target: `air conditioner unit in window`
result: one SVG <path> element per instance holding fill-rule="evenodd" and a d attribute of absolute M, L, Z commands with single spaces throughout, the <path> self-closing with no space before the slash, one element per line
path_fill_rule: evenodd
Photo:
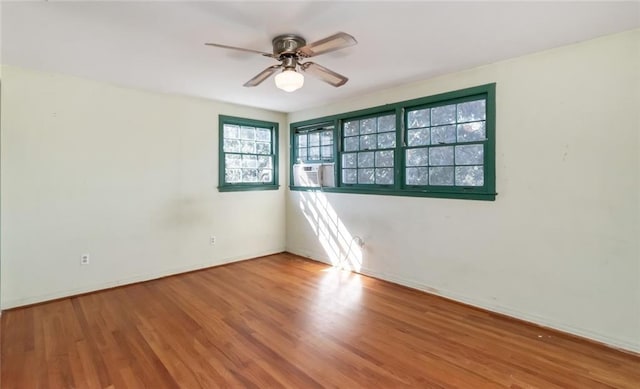
<path fill-rule="evenodd" d="M 335 187 L 335 163 L 311 163 L 309 164 L 299 163 L 293 165 L 293 170 L 294 186 L 303 187 Z"/>

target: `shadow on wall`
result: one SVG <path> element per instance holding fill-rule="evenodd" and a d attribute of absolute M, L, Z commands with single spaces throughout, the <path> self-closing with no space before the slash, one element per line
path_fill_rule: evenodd
<path fill-rule="evenodd" d="M 360 237 L 352 235 L 338 216 L 336 212 L 327 199 L 323 192 L 300 192 L 300 199 L 299 206 L 301 210 L 311 227 L 333 266 L 347 270 L 359 272 L 361 269 L 363 261 L 363 253 L 362 251 L 363 241 Z"/>

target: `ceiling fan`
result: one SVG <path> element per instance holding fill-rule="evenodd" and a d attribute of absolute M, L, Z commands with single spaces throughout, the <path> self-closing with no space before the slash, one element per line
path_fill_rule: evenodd
<path fill-rule="evenodd" d="M 293 34 L 279 35 L 272 40 L 273 54 L 260 51 L 213 43 L 205 43 L 205 45 L 254 53 L 280 60 L 280 64 L 270 66 L 245 83 L 244 87 L 254 87 L 258 85 L 280 69 L 283 69 L 275 78 L 276 87 L 289 92 L 299 89 L 304 84 L 304 78 L 302 74 L 296 71 L 296 67 L 335 87 L 340 87 L 347 82 L 348 78 L 327 68 L 310 61 L 301 62 L 309 58 L 358 44 L 354 37 L 344 32 L 340 32 L 315 42 L 307 44 L 304 38 Z"/>

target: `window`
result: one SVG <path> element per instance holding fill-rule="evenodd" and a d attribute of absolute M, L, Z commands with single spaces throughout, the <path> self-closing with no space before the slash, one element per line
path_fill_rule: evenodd
<path fill-rule="evenodd" d="M 319 125 L 308 128 L 302 128 L 296 129 L 294 137 L 294 143 L 295 155 L 293 160 L 302 163 L 309 163 L 334 162 L 334 129 L 333 125 Z"/>
<path fill-rule="evenodd" d="M 347 185 L 392 185 L 394 181 L 394 150 L 396 143 L 396 117 L 393 113 L 352 120 L 344 121 L 342 126 L 343 142 L 341 158 L 342 158 L 342 184 Z"/>
<path fill-rule="evenodd" d="M 261 190 L 278 189 L 277 163 L 278 154 L 277 152 L 278 124 L 276 123 L 219 115 L 219 191 Z"/>
<path fill-rule="evenodd" d="M 447 93 L 292 124 L 292 161 L 307 162 L 335 161 L 338 180 L 335 187 L 321 189 L 332 192 L 490 200 L 495 200 L 495 83 Z M 320 128 L 327 131 L 327 145 L 332 144 L 324 155 L 322 140 L 310 136 L 316 132 L 307 129 L 318 128 L 323 123 Z M 292 190 L 319 190 L 314 188 L 292 186 Z"/>
<path fill-rule="evenodd" d="M 406 186 L 426 187 L 482 187 L 484 183 L 484 157 L 487 140 L 486 133 L 486 97 L 475 97 L 468 101 L 463 101 L 453 104 L 427 106 L 427 107 L 406 110 L 407 122 L 405 157 L 405 182 Z"/>

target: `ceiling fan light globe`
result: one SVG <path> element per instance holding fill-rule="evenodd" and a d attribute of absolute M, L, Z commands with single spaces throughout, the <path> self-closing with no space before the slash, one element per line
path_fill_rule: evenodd
<path fill-rule="evenodd" d="M 304 76 L 292 69 L 285 69 L 280 73 L 275 76 L 275 83 L 278 88 L 287 92 L 292 92 L 302 87 L 304 83 Z"/>

